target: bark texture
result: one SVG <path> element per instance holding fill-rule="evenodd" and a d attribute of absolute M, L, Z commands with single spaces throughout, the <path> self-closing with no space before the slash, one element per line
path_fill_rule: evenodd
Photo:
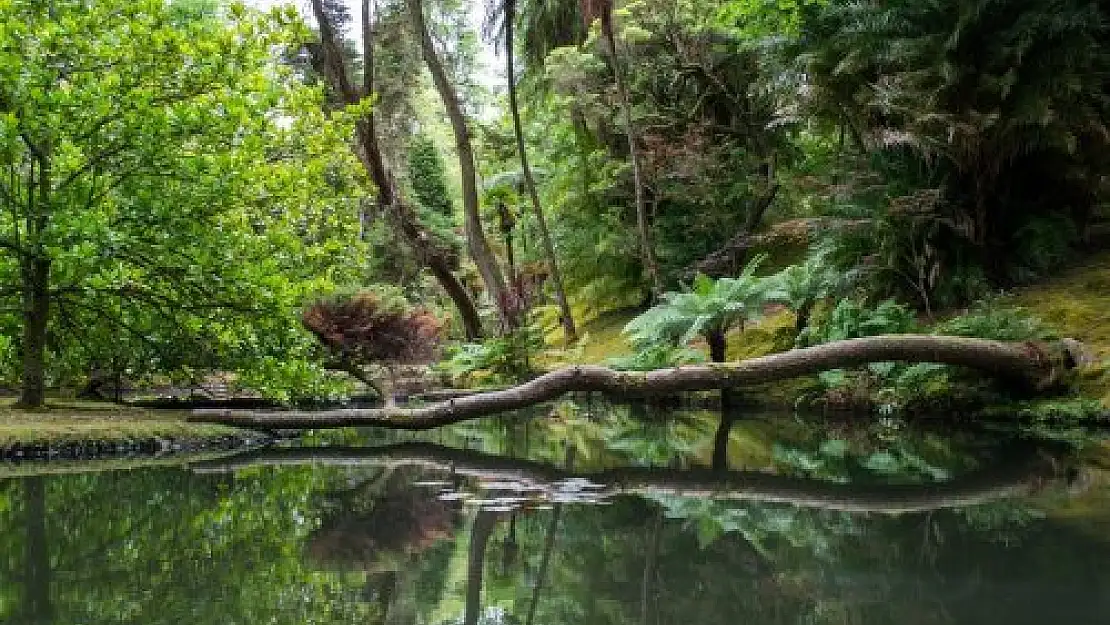
<path fill-rule="evenodd" d="M 22 319 L 23 323 L 22 372 L 20 395 L 17 405 L 24 408 L 37 408 L 44 405 L 47 336 L 51 306 L 50 283 L 51 262 L 43 242 L 53 202 L 52 151 L 48 141 L 31 148 L 38 166 L 37 180 L 33 163 L 29 173 L 33 187 L 37 186 L 37 197 L 29 197 L 29 209 L 25 225 L 25 234 L 29 249 L 23 253 L 20 259 L 22 290 Z"/>
<path fill-rule="evenodd" d="M 316 412 L 265 412 L 222 410 L 196 410 L 190 419 L 264 430 L 374 426 L 408 430 L 425 430 L 547 402 L 572 391 L 601 392 L 625 398 L 670 395 L 683 392 L 734 388 L 764 382 L 788 379 L 831 369 L 848 368 L 874 362 L 929 362 L 967 367 L 1041 391 L 1058 383 L 1066 370 L 1074 367 L 1075 361 L 1065 346 L 1013 343 L 971 338 L 919 335 L 891 335 L 845 340 L 738 362 L 688 366 L 644 372 L 617 371 L 600 366 L 584 365 L 559 369 L 512 388 L 458 398 L 417 408 L 346 409 Z"/>
<path fill-rule="evenodd" d="M 496 306 L 506 330 L 517 326 L 517 318 L 512 294 L 508 289 L 502 272 L 485 236 L 480 215 L 475 160 L 469 128 L 457 93 L 449 78 L 426 25 L 421 0 L 407 0 L 407 5 L 416 35 L 419 39 L 423 57 L 452 126 L 460 168 L 465 230 L 468 250 L 478 269 L 490 297 Z"/>
<path fill-rule="evenodd" d="M 278 448 L 249 452 L 235 457 L 193 465 L 195 472 L 210 473 L 239 470 L 246 467 L 309 464 L 353 466 L 417 466 L 448 471 L 456 475 L 491 482 L 515 482 L 528 487 L 527 492 L 555 501 L 562 500 L 570 483 L 579 500 L 601 502 L 628 494 L 666 495 L 787 504 L 803 507 L 859 513 L 900 514 L 961 507 L 1038 492 L 1051 488 L 1066 492 L 1069 486 L 1065 463 L 1051 458 L 1032 446 L 1016 462 L 941 483 L 911 484 L 855 484 L 771 474 L 759 471 L 722 472 L 707 469 L 677 470 L 654 468 L 628 468 L 583 473 L 564 470 L 546 464 L 421 443 L 411 443 L 379 448 Z"/>

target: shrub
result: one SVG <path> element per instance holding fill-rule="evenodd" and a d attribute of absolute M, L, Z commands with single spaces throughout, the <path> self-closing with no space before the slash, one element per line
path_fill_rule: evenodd
<path fill-rule="evenodd" d="M 856 300 L 846 299 L 841 301 L 818 323 L 811 326 L 801 333 L 798 338 L 798 346 L 816 345 L 833 341 L 885 334 L 896 334 L 912 332 L 917 326 L 914 312 L 907 307 L 892 300 L 886 300 L 873 307 Z"/>
<path fill-rule="evenodd" d="M 933 327 L 932 333 L 940 335 L 971 337 L 1010 341 L 1043 340 L 1057 338 L 1054 332 L 1038 319 L 1028 314 L 1023 308 L 997 308 L 988 303 L 982 303 L 967 314 L 944 321 Z"/>
<path fill-rule="evenodd" d="M 444 323 L 425 308 L 414 308 L 394 290 L 384 288 L 334 296 L 319 300 L 306 307 L 302 314 L 302 322 L 327 348 L 339 357 L 358 364 L 415 364 L 429 362 L 437 355 Z"/>
<path fill-rule="evenodd" d="M 527 376 L 532 372 L 531 361 L 533 355 L 543 348 L 543 338 L 539 331 L 529 326 L 517 330 L 506 336 L 490 339 L 480 343 L 467 343 L 450 348 L 448 358 L 437 365 L 438 369 L 454 378 L 464 378 L 483 373 L 488 381 L 499 382 L 508 382 L 515 381 Z"/>

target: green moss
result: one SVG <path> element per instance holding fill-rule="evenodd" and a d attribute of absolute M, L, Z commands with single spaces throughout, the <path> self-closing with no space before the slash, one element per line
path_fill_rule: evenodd
<path fill-rule="evenodd" d="M 581 324 L 578 329 L 581 338 L 577 346 L 570 349 L 550 349 L 537 360 L 537 364 L 544 369 L 551 369 L 570 364 L 600 364 L 610 358 L 633 355 L 633 350 L 623 333 L 623 328 L 642 311 L 638 309 L 622 309 L 604 313 L 589 322 Z M 548 340 L 549 346 L 554 344 L 549 335 Z M 557 340 L 561 340 L 560 332 Z"/>
<path fill-rule="evenodd" d="M 1110 252 L 1101 252 L 1060 273 L 1052 279 L 1039 284 L 1020 289 L 1002 302 L 1022 307 L 1054 328 L 1061 335 L 1079 340 L 1089 349 L 1097 363 L 1081 371 L 1076 382 L 1076 389 L 1085 397 L 1099 399 L 1105 408 L 1110 409 L 1110 375 L 1107 365 L 1110 360 Z"/>
<path fill-rule="evenodd" d="M 735 329 L 728 334 L 727 341 L 726 358 L 730 361 L 736 361 L 759 357 L 790 349 L 793 345 L 795 332 L 795 315 L 784 310 L 764 317 L 759 322 L 749 325 L 743 330 Z"/>
<path fill-rule="evenodd" d="M 45 408 L 31 411 L 12 408 L 13 400 L 0 400 L 0 449 L 17 445 L 43 445 L 90 441 L 132 441 L 162 438 L 171 439 L 199 439 L 220 437 L 235 433 L 235 429 L 211 424 L 191 423 L 186 420 L 188 412 L 140 409 L 104 403 L 75 401 L 51 401 Z"/>

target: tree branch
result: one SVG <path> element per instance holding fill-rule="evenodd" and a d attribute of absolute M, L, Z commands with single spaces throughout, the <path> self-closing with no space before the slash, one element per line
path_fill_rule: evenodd
<path fill-rule="evenodd" d="M 929 362 L 967 367 L 1042 390 L 1057 383 L 1063 370 L 1073 368 L 1075 360 L 1065 346 L 1045 348 L 1029 343 L 1008 343 L 982 339 L 920 335 L 892 335 L 845 340 L 738 362 L 680 367 L 646 372 L 626 372 L 588 364 L 556 370 L 513 388 L 455 399 L 418 408 L 351 409 L 317 412 L 263 412 L 220 410 L 195 411 L 189 419 L 266 430 L 271 429 L 328 428 L 374 426 L 408 430 L 425 430 L 547 402 L 573 391 L 601 392 L 621 397 L 640 397 L 731 388 L 797 377 L 831 369 L 852 367 L 874 362 Z"/>

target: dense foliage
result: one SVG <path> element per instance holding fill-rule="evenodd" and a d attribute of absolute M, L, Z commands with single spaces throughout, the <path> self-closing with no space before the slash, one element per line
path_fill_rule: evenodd
<path fill-rule="evenodd" d="M 1087 242 L 1105 204 L 1110 153 L 1110 14 L 1091 0 L 840 2 L 489 0 L 481 42 L 464 3 L 448 0 L 389 0 L 355 11 L 341 2 L 318 0 L 300 17 L 291 9 L 261 14 L 239 5 L 197 0 L 0 3 L 0 376 L 34 406 L 47 386 L 78 384 L 103 370 L 141 382 L 230 371 L 269 395 L 314 394 L 338 343 L 314 327 L 329 349 L 319 350 L 299 322 L 301 309 L 331 294 L 390 284 L 445 324 L 452 337 L 501 335 L 484 351 L 524 362 L 546 345 L 573 349 L 582 325 L 606 312 L 633 307 L 653 311 L 629 328 L 647 363 L 689 359 L 681 351 L 697 335 L 722 359 L 725 334 L 776 305 L 792 311 L 799 345 L 857 334 L 898 305 L 929 320 L 1012 285 L 1044 276 Z M 508 51 L 508 76 L 487 76 L 481 45 Z M 750 261 L 762 252 L 773 278 L 756 279 Z"/>
<path fill-rule="evenodd" d="M 100 369 L 139 380 L 153 374 L 197 375 L 207 371 L 256 371 L 262 367 L 278 386 L 281 369 L 302 369 L 312 342 L 298 327 L 297 314 L 304 297 L 356 274 L 350 260 L 358 256 L 357 217 L 350 209 L 357 180 L 340 147 L 345 129 L 321 118 L 318 98 L 278 64 L 271 51 L 299 36 L 293 17 L 284 11 L 262 16 L 242 11 L 187 13 L 160 1 L 146 2 L 10 2 L 0 5 L 0 30 L 4 32 L 0 63 L 0 165 L 4 170 L 0 239 L 0 328 L 19 343 L 2 355 L 12 359 L 22 350 L 22 366 L 3 365 L 24 380 L 24 402 L 35 405 L 43 383 L 65 383 Z"/>

